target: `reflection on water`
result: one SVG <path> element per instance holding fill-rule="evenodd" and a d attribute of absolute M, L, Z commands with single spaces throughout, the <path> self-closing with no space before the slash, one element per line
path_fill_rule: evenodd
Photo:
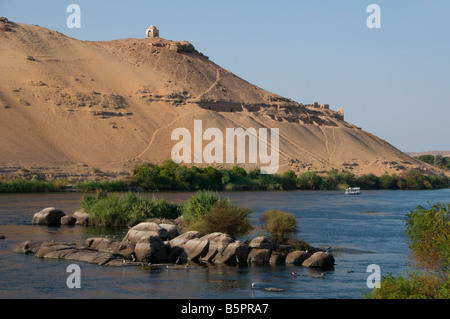
<path fill-rule="evenodd" d="M 331 247 L 336 260 L 335 268 L 325 271 L 325 277 L 316 276 L 322 271 L 291 265 L 228 266 L 224 265 L 192 265 L 189 270 L 160 267 L 106 267 L 77 262 L 81 269 L 81 289 L 70 289 L 66 287 L 67 266 L 74 261 L 45 259 L 11 252 L 14 245 L 26 240 L 43 241 L 73 241 L 82 244 L 86 238 L 101 235 L 114 235 L 120 238 L 126 234 L 127 228 L 102 228 L 75 226 L 50 227 L 31 225 L 32 215 L 43 208 L 53 206 L 70 213 L 79 208 L 81 193 L 0 195 L 0 235 L 6 235 L 5 239 L 0 240 L 0 298 L 232 298 L 360 298 L 369 291 L 366 285 L 368 264 L 378 264 L 383 274 L 399 274 L 406 269 L 408 252 L 404 234 L 404 215 L 417 205 L 425 205 L 429 202 L 450 202 L 450 189 L 430 191 L 366 191 L 360 196 L 346 196 L 339 192 L 299 192 L 243 192 L 221 193 L 237 204 L 251 208 L 254 212 L 249 216 L 253 225 L 259 226 L 262 212 L 270 207 L 294 213 L 300 229 L 299 237 L 316 247 Z M 192 193 L 159 193 L 155 195 L 180 203 L 190 197 Z M 244 240 L 261 234 L 260 229 L 247 236 Z M 269 287 L 283 290 L 279 292 L 264 291 Z M 293 277 L 292 272 L 299 274 Z"/>

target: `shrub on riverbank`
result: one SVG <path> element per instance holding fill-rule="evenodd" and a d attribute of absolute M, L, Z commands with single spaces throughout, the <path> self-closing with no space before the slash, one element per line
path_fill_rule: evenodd
<path fill-rule="evenodd" d="M 447 274 L 450 269 L 450 204 L 437 203 L 427 208 L 420 206 L 405 216 L 406 231 L 408 246 L 410 248 L 413 265 L 416 269 L 409 270 L 406 276 L 397 276 L 388 275 L 381 279 L 381 287 L 373 290 L 365 298 L 386 299 L 390 298 L 394 299 L 441 298 L 448 299 L 450 296 L 450 279 Z"/>
<path fill-rule="evenodd" d="M 180 206 L 159 198 L 150 198 L 133 193 L 128 193 L 120 195 L 114 194 L 108 194 L 104 192 L 99 192 L 95 195 L 83 195 L 81 203 L 82 207 L 89 215 L 89 222 L 95 225 L 108 226 L 131 226 L 150 218 L 166 218 L 173 219 L 178 217 L 181 213 Z"/>
<path fill-rule="evenodd" d="M 381 282 L 381 288 L 374 288 L 370 294 L 365 297 L 369 299 L 450 299 L 450 279 L 446 279 L 442 280 L 431 273 L 409 270 L 405 276 L 394 276 L 391 274 L 386 275 Z"/>

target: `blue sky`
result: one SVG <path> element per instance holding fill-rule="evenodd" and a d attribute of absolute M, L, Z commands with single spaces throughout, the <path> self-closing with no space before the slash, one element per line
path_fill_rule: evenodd
<path fill-rule="evenodd" d="M 333 110 L 344 106 L 346 120 L 383 139 L 405 152 L 436 150 L 450 150 L 450 0 L 381 1 L 345 0 L 300 1 L 233 0 L 223 1 L 216 0 L 124 1 L 46 0 L 40 1 L 0 0 L 0 14 L 15 22 L 40 25 L 80 40 L 110 40 L 124 38 L 143 38 L 148 25 L 157 25 L 162 38 L 174 40 L 187 40 L 216 63 L 248 81 L 264 89 L 304 103 L 328 103 Z M 67 16 L 66 8 L 71 2 L 81 7 L 81 29 L 69 29 L 66 24 Z M 366 24 L 368 5 L 374 3 L 381 7 L 381 29 L 369 29 Z"/>

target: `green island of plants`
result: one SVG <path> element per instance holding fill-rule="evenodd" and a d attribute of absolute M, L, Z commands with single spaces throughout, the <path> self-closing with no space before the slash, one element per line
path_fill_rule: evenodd
<path fill-rule="evenodd" d="M 248 218 L 252 211 L 247 208 L 241 207 L 233 203 L 227 198 L 220 197 L 216 192 L 202 190 L 196 192 L 182 204 L 175 204 L 157 197 L 151 197 L 135 193 L 109 194 L 103 191 L 97 192 L 97 194 L 86 194 L 82 196 L 81 203 L 82 209 L 89 214 L 89 224 L 99 226 L 126 226 L 130 227 L 152 218 L 173 219 L 181 218 L 181 227 L 186 230 L 195 230 L 205 234 L 216 232 L 225 233 L 237 238 L 247 235 L 253 228 Z M 272 237 L 277 244 L 288 244 L 298 249 L 314 251 L 314 247 L 311 247 L 302 240 L 294 237 L 298 232 L 297 224 L 294 216 L 290 213 L 272 209 L 268 209 L 262 215 L 262 221 L 267 235 Z"/>

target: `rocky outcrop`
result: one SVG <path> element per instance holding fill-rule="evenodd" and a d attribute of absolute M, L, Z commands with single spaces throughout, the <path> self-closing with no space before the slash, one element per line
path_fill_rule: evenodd
<path fill-rule="evenodd" d="M 36 253 L 39 248 L 41 244 L 40 242 L 29 241 L 25 241 L 17 245 L 13 248 L 13 252 L 27 254 Z"/>
<path fill-rule="evenodd" d="M 95 238 L 90 238 L 86 239 L 84 245 L 89 248 L 107 252 L 119 253 L 121 249 L 122 242 L 119 241 L 115 239 L 109 238 L 97 237 L 93 237 Z"/>
<path fill-rule="evenodd" d="M 194 46 L 190 43 L 188 41 L 184 41 L 178 42 L 174 41 L 169 43 L 169 50 L 176 52 L 194 52 L 195 50 Z"/>
<path fill-rule="evenodd" d="M 34 253 L 36 257 L 43 258 L 63 259 L 81 261 L 101 265 L 107 265 L 111 260 L 123 258 L 121 255 L 105 252 L 90 248 L 77 246 L 75 243 L 57 243 L 53 242 L 47 243 L 38 243 L 30 241 L 26 241 L 15 246 L 13 250 L 14 252 L 27 254 Z"/>
<path fill-rule="evenodd" d="M 46 225 L 51 226 L 57 226 L 61 225 L 61 218 L 66 215 L 65 214 L 62 210 L 54 208 L 55 207 L 48 207 L 34 214 L 32 221 L 32 224 Z"/>
<path fill-rule="evenodd" d="M 10 24 L 9 20 L 5 17 L 0 17 L 0 31 L 8 31 L 12 30 L 10 28 Z"/>
<path fill-rule="evenodd" d="M 75 241 L 68 243 L 43 243 L 28 241 L 19 244 L 14 247 L 14 252 L 28 254 L 34 253 L 35 257 L 76 260 L 102 265 L 111 266 L 161 264 L 167 263 L 184 264 L 190 261 L 203 263 L 226 264 L 261 264 L 261 263 L 302 265 L 306 267 L 317 267 L 328 268 L 334 266 L 334 259 L 332 255 L 324 252 L 317 252 L 312 255 L 306 251 L 297 250 L 289 253 L 285 252 L 290 247 L 277 245 L 273 240 L 266 236 L 256 237 L 247 244 L 240 241 L 225 233 L 217 232 L 204 235 L 197 231 L 188 231 L 179 235 L 177 227 L 170 223 L 159 224 L 147 221 L 130 228 L 122 240 L 104 237 L 92 237 L 86 239 L 83 246 L 77 246 Z M 45 212 L 53 212 L 53 208 L 47 208 Z"/>

